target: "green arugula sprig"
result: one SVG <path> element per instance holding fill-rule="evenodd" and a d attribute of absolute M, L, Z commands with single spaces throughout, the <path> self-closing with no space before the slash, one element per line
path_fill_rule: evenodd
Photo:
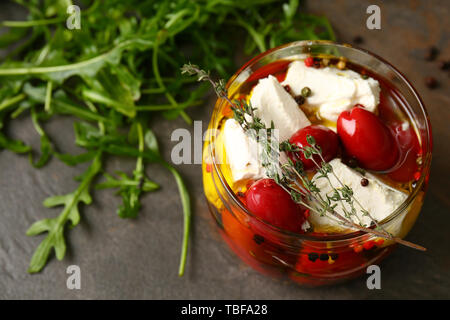
<path fill-rule="evenodd" d="M 43 268 L 54 247 L 58 258 L 64 257 L 64 229 L 70 219 L 81 203 L 87 203 L 93 177 L 102 174 L 105 180 L 96 187 L 117 189 L 123 201 L 117 212 L 123 218 L 136 217 L 141 206 L 140 200 L 144 193 L 158 190 L 158 185 L 146 176 L 145 164 L 149 162 L 161 164 L 172 174 L 179 189 L 184 215 L 184 230 L 179 275 L 183 274 L 186 261 L 191 212 L 189 195 L 180 174 L 162 158 L 157 147 L 156 137 L 147 125 L 150 117 L 163 117 L 168 120 L 179 118 L 191 123 L 188 108 L 202 104 L 207 85 L 193 86 L 193 81 L 180 75 L 179 66 L 190 59 L 218 72 L 223 77 L 228 77 L 235 68 L 233 57 L 239 42 L 244 38 L 244 52 L 250 55 L 289 41 L 305 39 L 334 39 L 334 34 L 326 18 L 300 12 L 299 0 L 291 0 L 283 4 L 275 0 L 199 0 L 147 1 L 135 0 L 83 1 L 81 7 L 81 30 L 66 29 L 67 6 L 73 3 L 69 0 L 43 1 L 15 1 L 28 9 L 27 21 L 1 21 L 0 26 L 9 29 L 0 35 L 0 48 L 8 49 L 0 63 L 0 149 L 6 149 L 19 154 L 28 154 L 31 162 L 36 167 L 42 167 L 54 157 L 71 166 L 92 161 L 88 180 L 81 179 L 78 189 L 59 202 L 46 201 L 46 205 L 65 205 L 60 216 L 48 222 L 37 222 L 29 234 L 47 231 L 47 235 L 33 257 L 29 272 L 37 272 Z M 59 115 L 74 117 L 75 144 L 87 150 L 79 155 L 61 153 L 45 130 L 45 121 L 57 121 Z M 31 115 L 32 122 L 41 143 L 39 154 L 23 141 L 11 139 L 4 131 L 4 122 Z M 130 157 L 136 160 L 136 167 L 132 173 L 118 172 L 116 176 L 102 170 L 109 155 Z"/>
<path fill-rule="evenodd" d="M 33 273 L 41 271 L 47 261 L 52 249 L 54 249 L 57 259 L 61 260 L 65 257 L 66 245 L 64 237 L 64 230 L 67 223 L 70 223 L 71 229 L 80 223 L 79 204 L 83 203 L 87 205 L 91 203 L 92 199 L 89 192 L 92 181 L 101 169 L 101 151 L 95 157 L 92 163 L 85 173 L 81 177 L 81 181 L 77 189 L 73 192 L 65 195 L 48 197 L 44 202 L 44 206 L 48 208 L 59 206 L 64 206 L 63 210 L 59 216 L 55 218 L 48 218 L 37 221 L 25 232 L 29 236 L 34 236 L 47 231 L 47 235 L 38 247 L 32 257 L 28 270 L 28 272 Z"/>
<path fill-rule="evenodd" d="M 158 184 L 148 179 L 145 175 L 142 154 L 137 159 L 136 167 L 131 178 L 128 177 L 126 173 L 120 172 L 117 173 L 120 178 L 116 179 L 112 176 L 106 173 L 104 175 L 107 180 L 103 183 L 97 185 L 96 188 L 100 189 L 113 188 L 119 188 L 118 194 L 122 196 L 123 204 L 118 209 L 118 215 L 122 218 L 134 218 L 137 216 L 141 206 L 139 199 L 142 192 L 149 192 L 157 190 L 160 186 Z M 141 122 L 135 122 L 136 125 L 132 127 L 132 131 L 136 131 L 138 138 L 138 148 L 139 152 L 144 152 L 144 136 Z M 148 130 L 147 134 L 152 134 L 152 132 Z"/>

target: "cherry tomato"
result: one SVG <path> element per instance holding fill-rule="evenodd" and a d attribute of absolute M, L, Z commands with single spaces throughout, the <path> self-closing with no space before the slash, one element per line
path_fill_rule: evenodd
<path fill-rule="evenodd" d="M 336 156 L 338 149 L 338 137 L 336 133 L 327 127 L 320 125 L 310 125 L 299 130 L 293 134 L 289 141 L 291 143 L 301 148 L 306 146 L 310 146 L 306 139 L 307 135 L 314 137 L 316 144 L 320 147 L 324 160 L 328 162 Z M 302 151 L 287 154 L 293 162 L 301 160 L 305 169 L 308 170 L 316 167 L 314 163 L 311 159 L 306 159 Z M 313 159 L 320 165 L 322 161 L 318 155 L 314 155 Z"/>
<path fill-rule="evenodd" d="M 396 138 L 398 145 L 400 149 L 400 161 L 401 165 L 396 169 L 389 173 L 389 177 L 396 181 L 403 182 L 407 182 L 414 179 L 414 175 L 418 170 L 417 160 L 418 154 L 420 150 L 420 145 L 416 134 L 413 127 L 409 125 L 405 128 L 406 127 L 402 124 L 397 123 L 392 125 L 392 131 Z"/>
<path fill-rule="evenodd" d="M 247 82 L 252 82 L 266 77 L 270 75 L 274 75 L 280 83 L 281 82 L 283 81 L 286 75 L 284 71 L 287 67 L 292 61 L 288 60 L 281 60 L 269 64 L 262 67 L 256 70 L 250 75 L 246 81 Z"/>
<path fill-rule="evenodd" d="M 272 179 L 261 179 L 254 183 L 246 192 L 246 203 L 249 210 L 263 220 L 279 228 L 293 232 L 298 233 L 302 232 L 301 226 L 306 220 L 304 213 L 305 209 L 301 206 L 297 204 L 292 200 L 290 195 Z"/>
<path fill-rule="evenodd" d="M 363 105 L 356 105 L 353 109 L 341 113 L 337 122 L 337 132 L 346 150 L 349 155 L 356 158 L 361 166 L 366 169 L 378 171 L 382 171 L 390 169 L 397 163 L 399 156 L 399 151 L 391 132 L 385 124 L 374 114 L 364 109 Z"/>

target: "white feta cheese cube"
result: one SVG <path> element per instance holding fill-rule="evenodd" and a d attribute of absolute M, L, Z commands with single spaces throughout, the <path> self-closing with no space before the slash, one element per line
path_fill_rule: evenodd
<path fill-rule="evenodd" d="M 320 117 L 329 121 L 336 122 L 339 116 L 342 111 L 349 110 L 356 104 L 362 104 L 369 111 L 374 112 L 379 104 L 380 87 L 378 81 L 372 78 L 364 79 L 357 73 L 351 70 L 342 70 L 332 67 L 327 67 L 318 69 L 311 67 L 306 67 L 303 61 L 294 61 L 289 66 L 283 85 L 289 85 L 292 91 L 295 95 L 299 95 L 304 87 L 310 87 L 312 94 L 306 100 L 305 106 L 318 108 Z"/>
<path fill-rule="evenodd" d="M 335 159 L 329 162 L 333 169 L 334 173 L 343 184 L 348 186 L 353 190 L 353 194 L 365 210 L 367 210 L 378 223 L 387 217 L 405 201 L 408 195 L 391 187 L 384 183 L 374 176 L 368 173 L 364 176 L 360 173 L 343 164 L 340 159 Z M 310 215 L 309 220 L 315 227 L 321 230 L 336 230 L 349 229 L 342 225 L 337 218 L 328 213 L 322 216 L 317 213 L 312 211 Z M 320 191 L 321 196 L 326 200 L 326 195 L 333 196 L 333 189 L 327 179 L 323 177 L 319 178 L 319 172 L 313 178 Z M 372 221 L 369 216 L 363 214 L 359 205 L 354 201 L 354 206 L 358 214 L 350 216 L 354 223 L 358 224 L 362 223 L 366 227 L 370 226 Z M 338 204 L 334 211 L 345 217 L 344 208 L 350 213 L 350 205 L 343 200 L 343 203 L 337 202 L 332 202 Z M 338 189 L 343 187 L 331 172 L 328 176 L 334 188 Z M 367 186 L 362 186 L 361 181 L 362 178 L 366 178 L 369 182 Z M 399 230 L 388 230 L 394 233 Z"/>
<path fill-rule="evenodd" d="M 226 161 L 230 168 L 234 182 L 245 179 L 259 179 L 264 177 L 264 169 L 259 158 L 258 146 L 257 142 L 249 137 L 244 131 L 237 121 L 233 119 L 227 119 L 224 125 L 223 134 L 226 156 Z"/>
<path fill-rule="evenodd" d="M 271 127 L 271 122 L 273 121 L 275 129 L 279 129 L 279 136 L 280 142 L 290 138 L 296 131 L 311 124 L 310 122 L 293 98 L 281 85 L 276 78 L 270 75 L 269 77 L 259 80 L 259 82 L 254 88 L 250 100 L 252 107 L 257 109 L 255 111 L 255 116 L 259 117 L 267 127 Z"/>

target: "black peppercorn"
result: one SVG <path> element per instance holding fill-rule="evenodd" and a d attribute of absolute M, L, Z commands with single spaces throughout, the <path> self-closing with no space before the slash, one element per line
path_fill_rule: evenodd
<path fill-rule="evenodd" d="M 243 192 L 239 191 L 235 194 L 239 197 L 245 197 L 245 194 Z"/>
<path fill-rule="evenodd" d="M 327 261 L 329 257 L 328 258 L 328 254 L 320 254 L 319 260 L 320 259 L 322 261 Z"/>
<path fill-rule="evenodd" d="M 349 158 L 347 161 L 347 165 L 351 168 L 356 168 L 358 165 L 358 163 L 356 159 L 354 158 Z"/>
<path fill-rule="evenodd" d="M 427 49 L 424 56 L 425 60 L 430 61 L 434 60 L 437 56 L 439 51 L 438 50 L 436 47 L 432 46 Z"/>
<path fill-rule="evenodd" d="M 255 242 L 255 243 L 259 245 L 264 242 L 264 237 L 260 236 L 262 235 L 255 234 L 253 238 L 253 239 Z"/>
<path fill-rule="evenodd" d="M 308 258 L 310 261 L 315 262 L 319 257 L 320 256 L 316 253 L 313 252 L 308 254 Z"/>
<path fill-rule="evenodd" d="M 355 36 L 353 39 L 353 42 L 356 44 L 360 44 L 364 42 L 364 40 L 361 36 L 357 35 L 359 36 Z"/>
<path fill-rule="evenodd" d="M 449 61 L 442 60 L 438 62 L 438 67 L 442 70 L 446 70 L 450 68 L 450 61 Z"/>
<path fill-rule="evenodd" d="M 362 178 L 361 181 L 361 185 L 364 187 L 368 185 L 369 184 L 369 180 L 365 178 Z"/>
<path fill-rule="evenodd" d="M 337 260 L 339 256 L 337 253 L 330 253 L 329 255 L 332 260 Z"/>
<path fill-rule="evenodd" d="M 317 57 L 313 59 L 314 63 L 313 61 L 313 67 L 316 68 L 320 68 L 321 66 L 321 60 L 323 59 L 319 58 L 317 58 Z"/>
<path fill-rule="evenodd" d="M 299 95 L 294 98 L 294 99 L 298 105 L 302 105 L 305 101 L 305 98 L 301 95 Z"/>

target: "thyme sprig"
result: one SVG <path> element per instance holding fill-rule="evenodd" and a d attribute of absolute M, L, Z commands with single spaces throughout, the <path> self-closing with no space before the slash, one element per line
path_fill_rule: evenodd
<path fill-rule="evenodd" d="M 261 161 L 266 171 L 266 175 L 271 178 L 287 192 L 295 202 L 322 216 L 327 215 L 336 220 L 342 225 L 393 241 L 400 244 L 425 252 L 426 248 L 394 236 L 382 228 L 377 222 L 355 197 L 352 189 L 338 178 L 330 164 L 324 160 L 320 147 L 311 135 L 306 136 L 309 145 L 301 148 L 286 141 L 278 142 L 273 122 L 269 129 L 254 113 L 254 108 L 244 100 L 234 100 L 229 99 L 224 80 L 215 81 L 211 78 L 209 73 L 192 64 L 185 64 L 181 69 L 183 74 L 196 75 L 198 80 L 210 82 L 219 98 L 225 99 L 230 105 L 235 119 L 249 136 L 257 141 L 261 147 Z M 315 165 L 319 174 L 315 179 L 309 179 L 301 161 L 294 162 L 290 159 L 280 165 L 281 152 L 302 152 L 306 159 L 311 159 Z M 323 196 L 314 181 L 320 178 L 326 178 L 332 189 L 331 195 L 327 194 Z M 358 215 L 355 202 L 363 216 L 368 216 L 375 227 L 374 229 L 365 227 Z M 330 173 L 338 182 L 341 186 L 337 189 L 330 180 Z M 341 203 L 344 215 L 339 213 L 334 209 Z M 356 217 L 359 221 L 359 225 L 352 221 L 352 217 Z M 349 209 L 345 208 L 344 203 L 348 203 Z M 320 159 L 320 165 L 316 159 L 314 155 Z"/>

